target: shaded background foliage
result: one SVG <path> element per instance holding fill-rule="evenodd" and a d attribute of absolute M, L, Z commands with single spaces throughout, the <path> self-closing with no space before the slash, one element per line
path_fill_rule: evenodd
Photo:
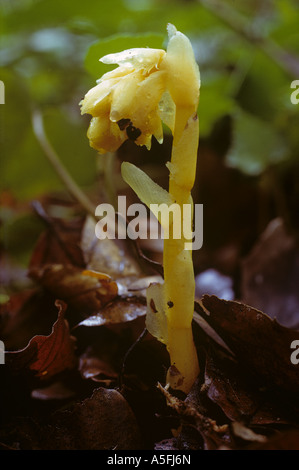
<path fill-rule="evenodd" d="M 291 81 L 299 77 L 298 38 L 299 9 L 296 2 L 277 0 L 240 2 L 196 1 L 114 0 L 110 2 L 41 0 L 1 0 L 1 79 L 5 85 L 5 105 L 1 105 L 1 242 L 7 252 L 22 266 L 26 266 L 33 245 L 43 226 L 28 210 L 30 200 L 50 194 L 65 196 L 65 189 L 41 150 L 32 128 L 31 115 L 34 108 L 42 111 L 49 140 L 70 173 L 81 187 L 92 194 L 96 203 L 99 199 L 101 174 L 109 175 L 115 168 L 105 169 L 105 164 L 88 145 L 86 134 L 89 118 L 80 116 L 78 102 L 107 68 L 97 60 L 107 53 L 131 47 L 165 47 L 167 41 L 165 27 L 170 21 L 190 37 L 200 67 L 202 84 L 199 111 L 202 153 L 199 158 L 199 178 L 194 190 L 196 201 L 205 203 L 205 240 L 214 248 L 231 241 L 237 218 L 239 227 L 247 233 L 241 244 L 245 250 L 273 217 L 282 216 L 291 228 L 296 228 L 299 193 L 298 182 L 298 108 L 290 102 Z M 155 176 L 163 174 L 168 148 L 167 143 L 158 151 L 156 145 L 149 156 L 142 150 L 125 145 L 121 151 L 140 164 L 146 164 Z M 115 178 L 116 190 L 123 188 L 120 178 Z M 206 156 L 205 142 L 214 153 Z M 240 197 L 240 204 L 233 208 Z"/>
<path fill-rule="evenodd" d="M 299 76 L 299 61 L 297 57 L 299 45 L 298 31 L 299 11 L 297 2 L 277 0 L 238 2 L 196 1 L 114 0 L 110 2 L 41 0 L 2 0 L 0 4 L 1 12 L 1 79 L 5 84 L 5 105 L 1 107 L 1 222 L 1 240 L 12 255 L 25 262 L 32 243 L 41 229 L 40 224 L 27 213 L 15 213 L 13 200 L 25 202 L 63 189 L 61 182 L 45 158 L 32 130 L 31 115 L 33 109 L 40 108 L 44 115 L 46 131 L 52 144 L 70 173 L 84 190 L 98 189 L 98 175 L 102 168 L 102 164 L 88 145 L 85 134 L 89 118 L 80 117 L 78 102 L 107 68 L 98 62 L 98 58 L 107 53 L 134 46 L 162 47 L 167 42 L 165 26 L 170 21 L 191 38 L 201 72 L 202 85 L 199 113 L 202 142 L 206 139 L 220 154 L 226 168 L 236 168 L 255 182 L 276 206 L 273 215 L 283 215 L 289 222 L 293 211 L 297 209 L 298 185 L 292 177 L 294 171 L 298 172 L 298 108 L 290 102 L 290 82 Z M 221 189 L 213 188 L 213 200 L 221 199 Z M 283 184 L 293 185 L 289 201 Z M 199 172 L 206 167 L 203 156 L 199 161 Z M 218 173 L 212 168 L 215 179 Z"/>
<path fill-rule="evenodd" d="M 32 115 L 37 110 L 42 114 L 47 137 L 71 176 L 96 205 L 103 201 L 114 201 L 117 193 L 126 193 L 132 201 L 134 197 L 122 181 L 119 169 L 121 160 L 133 161 L 162 185 L 167 185 L 168 176 L 165 164 L 171 151 L 171 138 L 166 128 L 164 142 L 161 146 L 154 141 L 150 152 L 127 141 L 116 155 L 99 156 L 89 147 L 86 132 L 90 117 L 80 115 L 79 103 L 86 92 L 108 68 L 97 60 L 105 54 L 133 47 L 165 47 L 167 43 L 166 26 L 169 21 L 191 39 L 200 69 L 202 83 L 199 107 L 200 133 L 198 171 L 194 192 L 194 202 L 204 203 L 204 244 L 202 249 L 194 253 L 195 271 L 206 277 L 198 277 L 197 295 L 214 294 L 227 300 L 238 299 L 276 318 L 284 326 L 298 330 L 298 286 L 299 133 L 299 105 L 291 104 L 291 82 L 299 78 L 299 6 L 296 0 L 249 0 L 245 2 L 230 0 L 112 0 L 108 2 L 92 0 L 0 0 L 1 49 L 0 54 L 0 79 L 5 83 L 5 105 L 0 105 L 1 170 L 0 187 L 0 247 L 1 271 L 0 303 L 4 306 L 12 293 L 30 287 L 34 277 L 50 291 L 41 298 L 29 292 L 29 300 L 24 303 L 23 294 L 10 299 L 22 305 L 21 316 L 14 316 L 14 308 L 7 317 L 19 334 L 12 339 L 23 346 L 36 334 L 45 333 L 57 318 L 57 310 L 52 303 L 52 297 L 68 297 L 71 328 L 81 320 L 72 310 L 66 279 L 61 280 L 57 271 L 40 272 L 31 270 L 48 263 L 74 264 L 69 273 L 71 292 L 82 277 L 77 271 L 85 266 L 78 243 L 81 238 L 82 219 L 73 217 L 85 214 L 73 201 L 43 152 L 32 125 Z M 76 330 L 82 375 L 89 380 L 95 353 L 92 347 L 103 348 L 105 360 L 97 364 L 96 371 L 108 368 L 108 376 L 114 380 L 118 375 L 105 356 L 116 355 L 118 367 L 132 340 L 120 341 L 119 317 L 124 314 L 123 302 L 114 304 L 114 313 L 107 308 L 106 315 L 89 317 L 82 322 L 100 325 L 109 318 L 117 326 L 109 332 Z M 231 320 L 226 331 L 226 308 L 234 305 L 205 297 L 206 307 L 211 303 L 213 326 L 228 337 L 228 345 L 239 327 L 249 342 L 249 357 L 238 347 L 247 341 L 238 339 L 236 351 L 242 366 L 251 369 L 258 335 L 248 333 L 239 322 L 239 306 L 235 326 Z M 237 414 L 230 396 L 217 390 L 228 380 L 220 380 L 223 367 L 221 355 L 207 358 L 207 376 L 217 393 L 211 400 L 224 399 L 223 409 L 229 416 Z M 161 350 L 156 364 L 149 355 L 148 363 L 138 363 L 138 380 L 148 374 L 149 364 L 153 368 L 152 387 L 156 384 Z M 132 336 L 137 337 L 144 321 L 145 305 L 134 300 L 131 307 L 138 318 Z M 153 259 L 161 261 L 161 246 L 143 245 Z M 95 261 L 107 261 L 113 251 L 111 247 L 94 254 Z M 270 359 L 278 353 L 279 346 L 269 334 L 268 352 Z M 257 358 L 261 376 L 272 369 Z M 40 343 L 47 346 L 56 336 L 38 337 Z M 57 419 L 66 429 L 74 427 L 62 415 Z M 297 371 L 294 365 L 288 386 L 293 389 Z M 260 319 L 259 312 L 251 310 L 253 328 Z M 123 262 L 134 268 L 134 261 L 126 255 Z M 70 418 L 74 419 L 85 411 L 79 407 Z M 286 339 L 285 360 L 289 359 L 289 343 Z M 148 343 L 140 342 L 135 350 L 146 348 Z M 281 376 L 279 368 L 273 374 L 275 380 Z M 98 282 L 90 277 L 87 282 L 91 285 Z M 113 281 L 108 292 L 114 296 Z M 115 401 L 121 406 L 120 397 L 115 396 Z M 31 271 L 31 281 L 27 275 L 28 266 Z M 141 400 L 143 411 L 148 409 Z M 92 401 L 83 406 L 94 406 Z M 96 344 L 90 343 L 90 334 Z M 237 374 L 233 369 L 232 381 Z"/>

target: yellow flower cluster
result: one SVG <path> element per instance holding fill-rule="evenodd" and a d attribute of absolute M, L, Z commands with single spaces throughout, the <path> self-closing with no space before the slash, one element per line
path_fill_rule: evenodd
<path fill-rule="evenodd" d="M 180 105 L 182 100 L 193 103 L 198 101 L 199 79 L 198 69 L 194 64 L 194 58 L 192 49 L 188 39 L 173 26 L 169 24 L 168 29 L 170 40 L 166 51 L 158 49 L 142 48 L 131 49 L 118 53 L 108 55 L 99 60 L 106 64 L 119 64 L 117 68 L 105 74 L 98 80 L 97 85 L 88 92 L 80 103 L 82 114 L 88 113 L 92 115 L 87 135 L 91 146 L 101 153 L 117 150 L 124 141 L 128 139 L 135 141 L 137 145 L 145 145 L 149 150 L 153 134 L 160 144 L 163 140 L 162 120 L 173 132 L 175 117 L 176 104 Z M 194 75 L 198 86 L 190 86 L 190 83 L 194 84 Z"/>

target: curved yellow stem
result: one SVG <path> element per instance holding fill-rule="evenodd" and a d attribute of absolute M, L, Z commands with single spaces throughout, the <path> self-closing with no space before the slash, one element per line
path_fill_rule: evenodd
<path fill-rule="evenodd" d="M 167 380 L 171 387 L 188 392 L 199 373 L 198 359 L 192 336 L 192 322 L 194 307 L 195 284 L 192 257 L 192 251 L 185 249 L 186 240 L 183 229 L 181 239 L 176 239 L 172 236 L 174 232 L 174 227 L 173 232 L 164 242 L 163 264 L 164 268 L 165 309 L 167 313 L 168 337 L 167 347 L 170 355 L 171 367 L 168 373 Z M 193 108 L 177 108 L 171 161 L 168 166 L 170 171 L 169 193 L 177 204 L 181 206 L 181 227 L 183 227 L 183 204 L 192 204 L 191 191 L 195 178 L 199 133 L 198 120 Z M 193 227 L 189 227 L 191 233 Z"/>

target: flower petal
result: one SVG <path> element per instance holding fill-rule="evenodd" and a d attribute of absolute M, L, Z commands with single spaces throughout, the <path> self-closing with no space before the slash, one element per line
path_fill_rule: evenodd
<path fill-rule="evenodd" d="M 112 100 L 110 118 L 113 122 L 127 121 L 128 126 L 126 130 L 128 136 L 131 140 L 135 140 L 137 145 L 146 145 L 149 149 L 151 146 L 151 139 L 152 135 L 157 136 L 157 139 L 161 142 L 163 138 L 162 128 L 158 105 L 165 89 L 165 73 L 157 71 L 144 78 L 141 71 L 137 71 L 123 78 L 115 88 L 112 96 Z M 133 125 L 134 129 L 141 131 L 141 135 L 134 134 L 130 134 Z"/>
<path fill-rule="evenodd" d="M 162 73 L 158 71 L 153 73 L 143 80 L 136 89 L 135 96 L 131 109 L 131 118 L 133 123 L 142 130 L 143 133 L 148 134 L 154 134 L 160 126 L 160 118 L 158 113 L 159 109 L 158 106 L 165 89 L 165 76 L 163 72 Z"/>
<path fill-rule="evenodd" d="M 104 74 L 97 82 L 98 83 L 103 82 L 101 81 L 117 78 L 121 78 L 127 75 L 133 71 L 134 71 L 134 67 L 133 67 L 130 65 L 125 65 L 117 67 L 114 69 Z"/>
<path fill-rule="evenodd" d="M 149 151 L 151 148 L 152 135 L 147 134 L 141 134 L 137 139 L 135 142 L 136 144 L 140 146 L 145 146 Z"/>
<path fill-rule="evenodd" d="M 81 114 L 89 113 L 93 116 L 97 116 L 106 112 L 109 105 L 109 97 L 111 93 L 118 81 L 118 79 L 110 79 L 100 83 L 88 91 L 84 98 L 80 103 L 81 107 Z"/>
<path fill-rule="evenodd" d="M 168 25 L 169 41 L 167 48 L 167 52 L 159 68 L 166 71 L 168 79 L 167 83 L 167 87 L 176 105 L 176 106 L 189 107 L 195 110 L 197 109 L 198 101 L 199 97 L 200 77 L 198 66 L 195 60 L 192 46 L 188 38 L 180 32 L 172 25 Z"/>
<path fill-rule="evenodd" d="M 137 86 L 142 80 L 142 73 L 139 71 L 130 74 L 122 78 L 119 82 L 113 93 L 112 100 L 110 116 L 111 121 L 116 122 L 122 119 L 130 118 L 132 104 L 134 103 L 136 92 Z"/>
<path fill-rule="evenodd" d="M 174 132 L 175 119 L 176 107 L 174 102 L 168 90 L 166 90 L 163 95 L 160 101 L 159 106 L 159 114 L 161 118 L 162 121 L 168 126 L 172 133 Z"/>
<path fill-rule="evenodd" d="M 140 68 L 151 69 L 155 67 L 157 68 L 165 54 L 165 51 L 161 49 L 141 48 L 133 48 L 117 53 L 107 55 L 101 58 L 100 61 L 106 64 L 110 64 L 129 65 Z"/>
<path fill-rule="evenodd" d="M 89 128 L 87 134 L 90 142 L 90 146 L 99 151 L 99 153 L 103 153 L 116 151 L 127 138 L 124 132 L 121 131 L 117 125 L 109 120 L 109 116 L 107 115 L 103 117 L 92 117 Z"/>

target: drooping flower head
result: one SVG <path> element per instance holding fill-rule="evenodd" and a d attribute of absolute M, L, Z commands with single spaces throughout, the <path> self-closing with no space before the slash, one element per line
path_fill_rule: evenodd
<path fill-rule="evenodd" d="M 97 85 L 88 92 L 80 103 L 82 114 L 88 113 L 92 115 L 87 135 L 91 146 L 101 153 L 117 150 L 123 142 L 129 139 L 134 141 L 139 145 L 145 145 L 149 150 L 153 134 L 160 144 L 163 140 L 162 120 L 173 132 L 174 127 L 176 106 L 188 106 L 196 112 L 199 94 L 199 88 L 200 82 L 198 69 L 189 40 L 172 25 L 168 25 L 169 43 L 166 51 L 161 49 L 139 48 L 126 50 L 122 52 L 107 55 L 100 59 L 104 64 L 118 64 L 117 68 L 105 74 L 98 80 Z"/>

